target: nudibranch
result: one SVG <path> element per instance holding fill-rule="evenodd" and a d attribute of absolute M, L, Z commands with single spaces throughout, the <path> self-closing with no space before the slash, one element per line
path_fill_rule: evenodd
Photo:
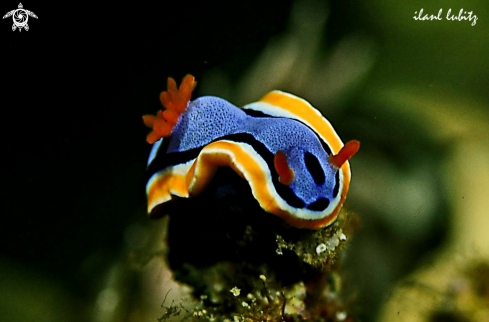
<path fill-rule="evenodd" d="M 183 80 L 179 88 L 173 79 L 169 77 L 167 91 L 162 92 L 160 98 L 165 111 L 160 110 L 156 116 L 143 115 L 144 124 L 153 129 L 146 139 L 153 146 L 147 163 L 148 179 L 146 188 L 148 203 L 148 213 L 154 216 L 155 209 L 178 198 L 190 198 L 198 195 L 206 189 L 219 167 L 230 167 L 249 184 L 252 194 L 263 210 L 279 217 L 294 227 L 316 229 L 330 225 L 334 222 L 346 198 L 351 178 L 349 160 L 359 149 L 359 142 L 353 139 L 344 145 L 329 122 L 310 104 L 302 98 L 280 91 L 272 91 L 258 101 L 240 108 L 219 97 L 206 96 L 190 101 L 192 91 L 196 84 L 194 77 L 188 74 Z"/>

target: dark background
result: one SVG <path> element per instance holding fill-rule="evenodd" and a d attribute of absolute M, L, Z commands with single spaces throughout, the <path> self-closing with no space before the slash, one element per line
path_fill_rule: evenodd
<path fill-rule="evenodd" d="M 18 273 L 53 280 L 76 300 L 85 301 L 97 287 L 97 272 L 101 273 L 121 255 L 125 228 L 132 223 L 145 220 L 145 166 L 150 147 L 144 140 L 148 130 L 142 123 L 141 115 L 155 112 L 160 108 L 159 93 L 166 88 L 166 78 L 170 76 L 180 81 L 187 72 L 193 74 L 199 82 L 204 74 L 217 69 L 226 72 L 230 87 L 234 86 L 256 59 L 271 39 L 287 32 L 293 1 L 202 2 L 197 4 L 162 1 L 157 3 L 61 3 L 55 6 L 38 2 L 23 2 L 24 8 L 33 11 L 39 18 L 29 18 L 30 31 L 11 31 L 12 18 L 2 20 L 0 26 L 2 76 L 0 130 L 2 163 L 0 209 L 0 261 L 5 272 L 3 282 Z M 441 89 L 486 105 L 489 95 L 488 5 L 482 1 L 474 1 L 426 4 L 418 0 L 397 6 L 379 1 L 344 1 L 340 3 L 320 2 L 329 12 L 321 43 L 324 53 L 329 53 L 344 37 L 353 33 L 375 44 L 375 61 L 367 77 L 346 99 L 344 113 L 332 114 L 332 124 L 338 124 L 348 139 L 359 138 L 367 154 L 386 156 L 400 172 L 409 175 L 408 169 L 422 157 L 436 170 L 448 144 L 428 141 L 422 129 L 391 112 L 371 112 L 386 102 L 364 99 L 373 89 L 382 89 L 393 83 L 400 86 Z M 420 257 L 420 243 L 429 251 L 444 241 L 450 213 L 443 190 L 437 188 L 436 214 L 426 235 L 402 248 L 408 255 L 390 279 L 395 280 L 410 271 Z M 427 13 L 437 13 L 438 9 L 469 7 L 479 16 L 475 27 L 468 22 L 414 21 L 412 17 L 422 6 Z M 386 234 L 377 236 L 381 245 L 396 235 L 374 214 L 370 223 Z M 352 206 L 369 225 L 368 212 L 375 213 L 375 208 L 353 201 Z M 367 320 L 372 319 L 380 300 L 380 294 L 373 302 L 373 309 L 363 308 Z M 1 4 L 2 15 L 18 6 L 17 2 L 8 1 Z M 88 275 L 86 266 L 95 253 L 98 259 Z M 345 115 L 352 118 L 355 130 L 345 122 Z M 199 83 L 193 97 L 201 95 Z M 12 281 L 8 289 L 16 289 Z"/>
<path fill-rule="evenodd" d="M 81 261 L 95 249 L 101 248 L 112 254 L 120 247 L 122 230 L 145 205 L 144 180 L 145 164 L 150 147 L 144 140 L 148 130 L 143 124 L 140 116 L 160 110 L 159 94 L 166 86 L 166 78 L 170 76 L 179 79 L 190 72 L 198 78 L 207 69 L 219 66 L 238 76 L 271 36 L 283 30 L 291 2 L 283 1 L 279 7 L 276 3 L 250 2 L 242 6 L 223 2 L 211 4 L 137 4 L 133 5 L 99 4 L 53 8 L 37 3 L 24 3 L 24 8 L 33 11 L 40 19 L 29 18 L 30 31 L 11 32 L 11 21 L 3 21 L 2 35 L 3 87 L 2 144 L 4 167 L 2 178 L 2 213 L 8 224 L 1 224 L 1 231 L 4 254 L 15 261 L 41 269 L 70 280 Z M 8 8 L 18 6 L 14 2 Z"/>

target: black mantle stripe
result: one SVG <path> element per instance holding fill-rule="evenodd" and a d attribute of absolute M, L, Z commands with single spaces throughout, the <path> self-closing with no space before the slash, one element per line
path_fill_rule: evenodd
<path fill-rule="evenodd" d="M 246 133 L 235 133 L 219 137 L 210 142 L 209 143 L 225 140 L 230 141 L 249 144 L 264 160 L 270 170 L 273 184 L 277 192 L 291 207 L 300 208 L 306 207 L 303 200 L 296 196 L 292 189 L 288 186 L 281 184 L 278 179 L 278 175 L 274 167 L 274 154 L 261 142 L 256 139 L 252 134 Z M 185 163 L 196 158 L 204 147 L 201 147 L 179 152 L 166 153 L 171 138 L 162 143 L 156 156 L 148 167 L 147 176 L 147 181 L 156 173 L 169 167 Z"/>
<path fill-rule="evenodd" d="M 326 152 L 328 156 L 332 154 L 332 151 L 328 144 L 327 144 L 319 134 L 308 125 L 301 121 L 296 119 L 290 119 L 300 123 L 306 127 L 311 130 L 318 139 L 320 142 L 323 148 Z M 284 118 L 286 117 L 281 117 L 269 115 L 261 111 L 254 110 L 250 109 L 243 109 L 244 112 L 248 115 L 254 117 L 259 117 L 280 118 Z"/>

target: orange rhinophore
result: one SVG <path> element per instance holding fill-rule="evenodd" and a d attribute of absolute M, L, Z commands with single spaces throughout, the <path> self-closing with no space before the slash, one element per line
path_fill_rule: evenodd
<path fill-rule="evenodd" d="M 288 166 L 286 155 L 281 151 L 277 151 L 274 158 L 274 166 L 279 176 L 279 182 L 285 185 L 290 185 L 290 184 L 294 178 L 294 171 Z"/>
<path fill-rule="evenodd" d="M 356 140 L 352 140 L 348 142 L 347 142 L 336 155 L 330 155 L 328 159 L 329 163 L 338 169 L 347 161 L 358 151 L 360 146 L 360 142 Z"/>

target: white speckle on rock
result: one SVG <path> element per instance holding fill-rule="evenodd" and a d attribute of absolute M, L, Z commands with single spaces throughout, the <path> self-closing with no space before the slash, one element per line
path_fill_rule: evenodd
<path fill-rule="evenodd" d="M 339 239 L 335 236 L 333 237 L 326 242 L 327 246 L 329 249 L 334 250 L 339 244 Z"/>
<path fill-rule="evenodd" d="M 316 253 L 319 254 L 325 252 L 327 250 L 327 246 L 323 243 L 319 244 L 316 248 Z"/>

